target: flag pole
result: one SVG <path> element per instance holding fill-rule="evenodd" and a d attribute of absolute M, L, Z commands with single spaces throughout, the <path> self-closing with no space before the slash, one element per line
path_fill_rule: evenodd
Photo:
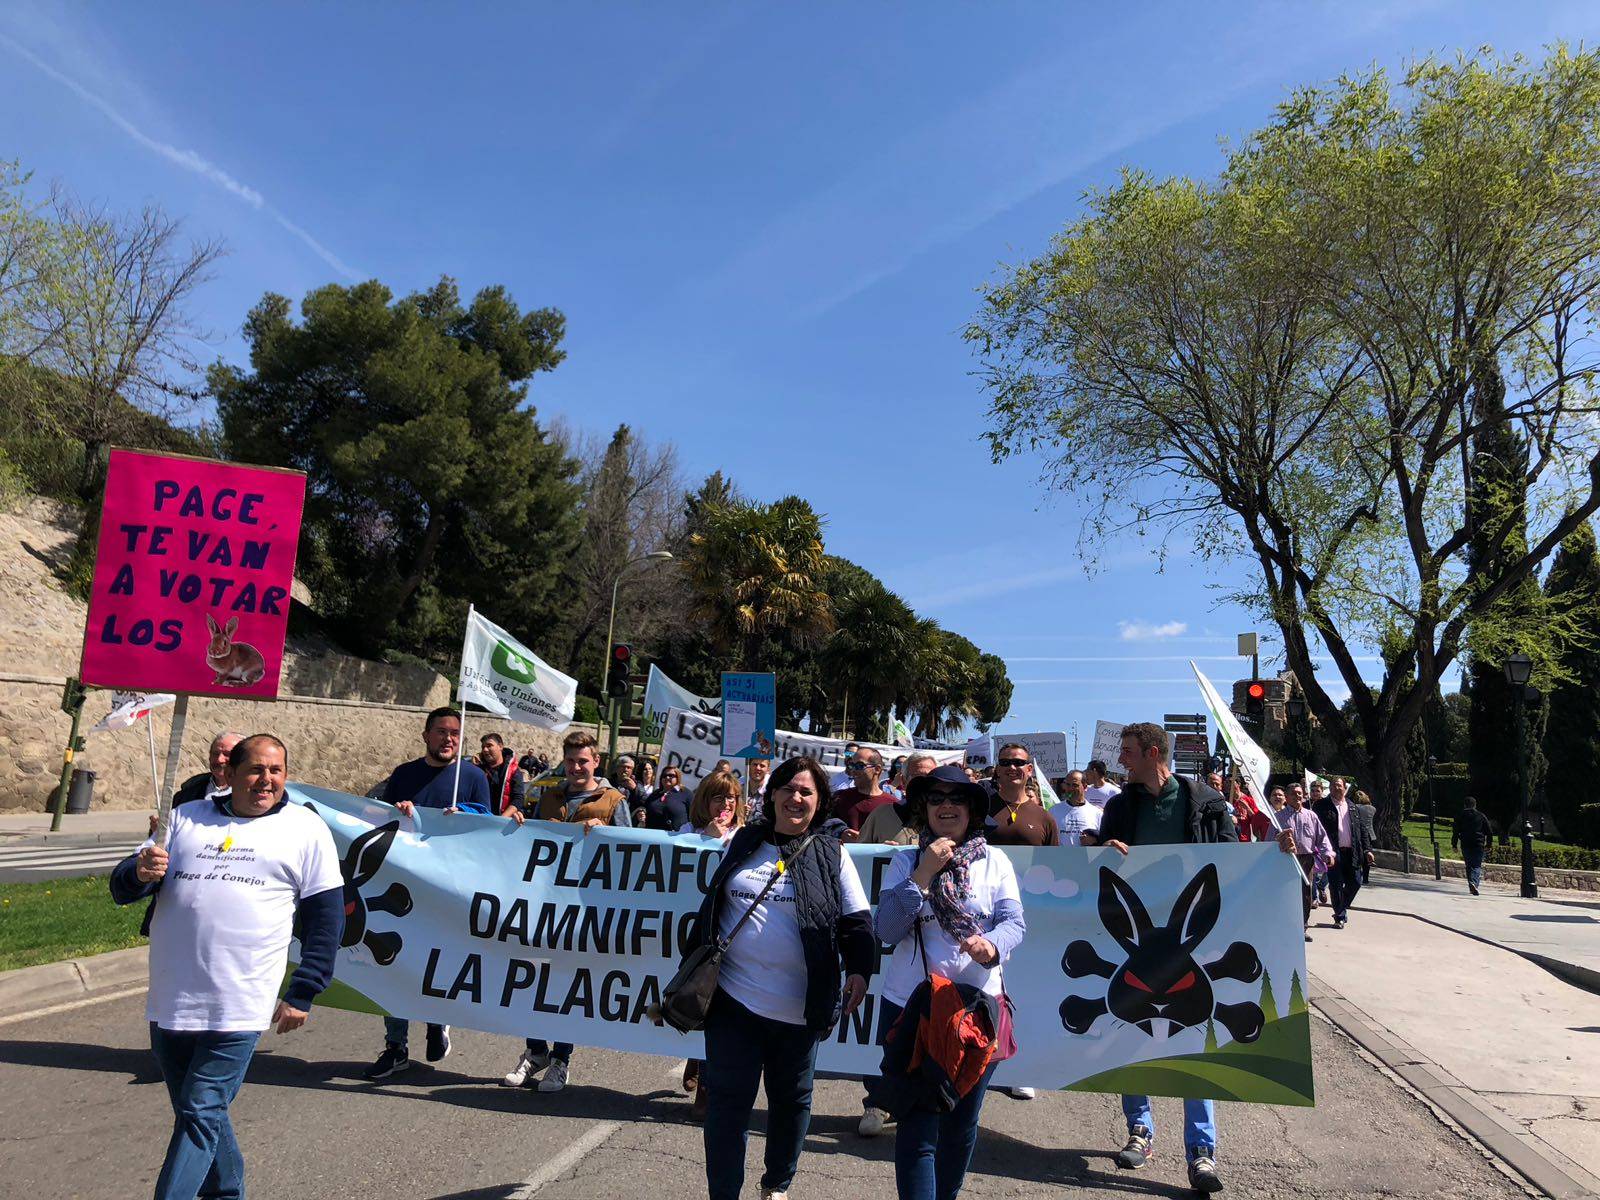
<path fill-rule="evenodd" d="M 147 728 L 153 795 L 157 809 L 159 809 L 161 796 L 157 764 L 157 751 L 154 730 L 153 708 L 145 716 Z"/>
<path fill-rule="evenodd" d="M 460 737 L 453 775 L 451 809 L 456 808 L 461 772 L 461 759 L 466 743 L 466 699 L 458 677 L 458 691 L 461 697 L 460 704 Z M 467 626 L 467 639 L 471 637 L 473 619 L 475 612 L 475 606 L 469 602 L 469 614 Z M 463 658 L 463 670 L 465 663 L 465 652 Z"/>

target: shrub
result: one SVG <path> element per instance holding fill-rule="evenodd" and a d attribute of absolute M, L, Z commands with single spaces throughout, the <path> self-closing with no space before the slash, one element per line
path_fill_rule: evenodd
<path fill-rule="evenodd" d="M 1567 831 L 1572 840 L 1581 846 L 1593 849 L 1600 849 L 1600 803 L 1589 803 L 1578 806 L 1573 830 Z"/>
<path fill-rule="evenodd" d="M 1534 861 L 1536 867 L 1569 870 L 1600 871 L 1600 850 L 1577 846 L 1535 848 Z M 1521 843 L 1514 840 L 1511 844 L 1503 846 L 1496 844 L 1489 847 L 1486 854 L 1486 861 L 1500 864 L 1517 865 L 1521 863 Z"/>

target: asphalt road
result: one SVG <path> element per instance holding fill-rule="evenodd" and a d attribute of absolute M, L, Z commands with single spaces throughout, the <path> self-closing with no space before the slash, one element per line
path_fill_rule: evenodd
<path fill-rule="evenodd" d="M 141 839 L 132 839 L 125 842 L 45 845 L 41 844 L 19 845 L 0 844 L 0 883 L 38 882 L 92 875 L 109 875 L 112 868 L 124 858 L 138 849 Z"/>
<path fill-rule="evenodd" d="M 571 1087 L 550 1096 L 496 1086 L 519 1048 L 511 1039 L 459 1030 L 453 1055 L 435 1069 L 422 1064 L 383 1086 L 364 1083 L 358 1073 L 382 1046 L 376 1018 L 318 1009 L 304 1031 L 264 1039 L 234 1110 L 252 1196 L 311 1200 L 371 1196 L 472 1200 L 649 1200 L 704 1195 L 700 1128 L 687 1123 L 688 1102 L 677 1086 L 676 1064 L 661 1058 L 579 1048 Z M 124 1200 L 150 1193 L 170 1129 L 170 1111 L 151 1056 L 140 994 L 0 1025 L 0 1194 L 29 1199 Z M 1219 1162 L 1229 1194 L 1283 1197 L 1517 1197 L 1525 1193 L 1321 1021 L 1313 1022 L 1319 1104 L 1314 1110 L 1221 1104 Z M 987 1102 L 966 1196 L 1185 1195 L 1177 1101 L 1157 1100 L 1158 1160 L 1141 1173 L 1119 1172 L 1109 1158 L 1124 1133 L 1117 1099 L 1112 1096 L 1056 1093 L 1026 1103 L 995 1092 Z M 893 1198 L 892 1137 L 863 1141 L 854 1132 L 861 1090 L 852 1081 L 822 1080 L 794 1197 Z M 746 1194 L 755 1196 L 762 1143 L 753 1135 Z"/>

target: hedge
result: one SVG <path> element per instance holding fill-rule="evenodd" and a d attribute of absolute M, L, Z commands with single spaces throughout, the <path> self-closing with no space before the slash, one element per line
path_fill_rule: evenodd
<path fill-rule="evenodd" d="M 1576 846 L 1536 848 L 1533 855 L 1535 867 L 1569 870 L 1600 871 L 1600 850 Z M 1522 862 L 1520 842 L 1514 841 L 1510 844 L 1503 846 L 1496 844 L 1489 847 L 1486 854 L 1486 861 L 1499 864 L 1518 865 Z"/>

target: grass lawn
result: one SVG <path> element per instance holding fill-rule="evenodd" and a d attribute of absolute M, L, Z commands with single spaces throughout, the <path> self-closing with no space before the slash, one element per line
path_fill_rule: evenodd
<path fill-rule="evenodd" d="M 0 971 L 126 948 L 142 943 L 139 930 L 146 904 L 138 903 L 120 909 L 111 900 L 105 876 L 0 885 Z"/>
<path fill-rule="evenodd" d="M 1411 841 L 1415 850 L 1431 854 L 1429 843 L 1427 819 L 1410 818 L 1402 823 L 1403 836 Z M 1451 851 L 1450 840 L 1453 823 L 1445 820 L 1438 820 L 1435 826 L 1442 855 L 1447 858 L 1460 858 L 1459 851 Z M 1535 837 L 1533 841 L 1534 850 L 1563 848 L 1563 844 L 1545 841 Z"/>

